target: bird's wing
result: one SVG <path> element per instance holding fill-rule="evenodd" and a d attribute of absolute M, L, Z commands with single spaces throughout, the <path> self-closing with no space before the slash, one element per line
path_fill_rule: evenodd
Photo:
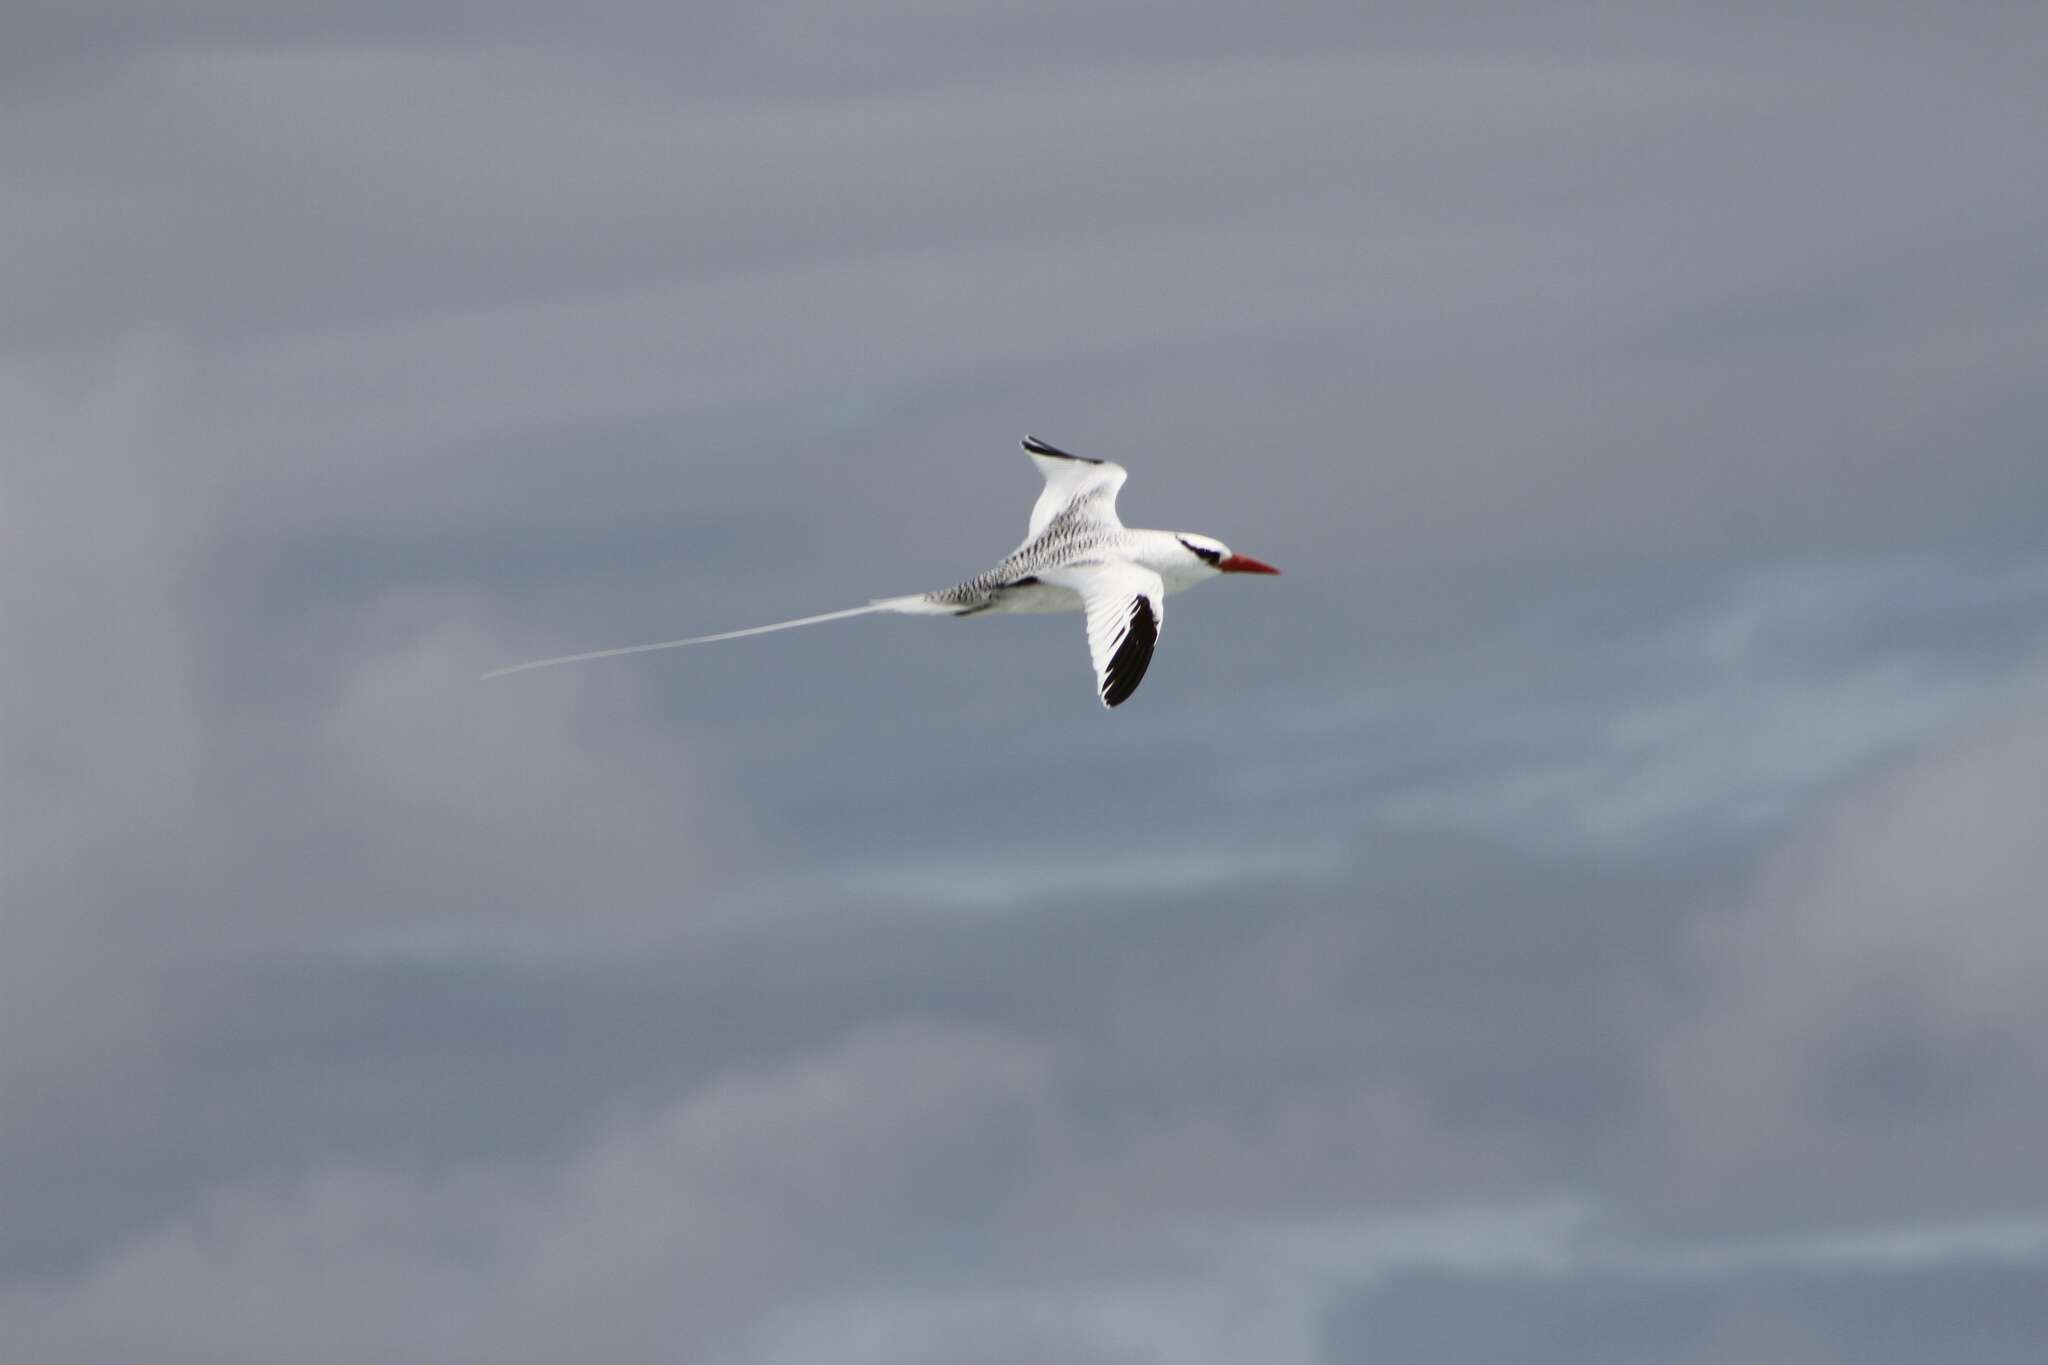
<path fill-rule="evenodd" d="M 1056 517 L 1076 506 L 1087 519 L 1121 527 L 1115 507 L 1116 494 L 1127 478 L 1127 471 L 1117 463 L 1074 456 L 1031 436 L 1021 443 L 1045 479 L 1045 486 L 1032 509 L 1026 541 L 1037 538 Z"/>
<path fill-rule="evenodd" d="M 1083 564 L 1041 571 L 1041 580 L 1077 592 L 1083 599 L 1091 658 L 1097 679 L 1098 694 L 1106 707 L 1116 708 L 1134 693 L 1149 667 L 1163 619 L 1164 585 L 1159 573 L 1127 560 Z"/>

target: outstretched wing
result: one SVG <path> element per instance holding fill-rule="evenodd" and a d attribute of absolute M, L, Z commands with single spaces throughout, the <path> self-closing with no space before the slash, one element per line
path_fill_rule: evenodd
<path fill-rule="evenodd" d="M 1115 507 L 1116 494 L 1127 478 L 1127 471 L 1116 463 L 1075 456 L 1028 435 L 1021 443 L 1045 479 L 1045 486 L 1032 510 L 1026 540 L 1036 539 L 1054 519 L 1072 507 L 1089 520 L 1120 527 Z"/>
<path fill-rule="evenodd" d="M 1089 646 L 1100 698 L 1106 707 L 1117 707 L 1134 693 L 1149 667 L 1163 620 L 1164 584 L 1158 573 L 1128 560 L 1080 565 L 1041 571 L 1043 581 L 1075 591 L 1082 597 L 1087 623 Z"/>

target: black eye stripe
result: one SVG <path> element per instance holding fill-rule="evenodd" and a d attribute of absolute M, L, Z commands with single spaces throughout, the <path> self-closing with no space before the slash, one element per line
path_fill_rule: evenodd
<path fill-rule="evenodd" d="M 1176 537 L 1188 550 L 1212 565 L 1218 563 L 1221 558 L 1221 551 L 1207 549 L 1193 544 L 1182 538 Z"/>

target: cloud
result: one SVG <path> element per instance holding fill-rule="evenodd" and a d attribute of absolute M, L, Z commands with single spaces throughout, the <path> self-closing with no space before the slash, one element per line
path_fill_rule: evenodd
<path fill-rule="evenodd" d="M 2034 1265 L 2011 1268 L 1968 1267 L 1931 1272 L 1852 1274 L 1772 1271 L 1711 1281 L 1645 1279 L 1620 1272 L 1561 1282 L 1553 1277 L 1523 1279 L 1423 1272 L 1406 1275 L 1358 1295 L 1330 1314 L 1324 1359 L 1459 1363 L 1511 1359 L 1534 1362 L 1631 1362 L 1650 1356 L 1695 1365 L 1731 1365 L 1763 1359 L 1809 1365 L 1865 1365 L 1869 1362 L 1915 1362 L 1957 1351 L 1990 1365 L 2030 1361 L 2043 1322 L 2033 1286 L 2041 1270 Z"/>
<path fill-rule="evenodd" d="M 0 1275 L 8 1323 L 88 1360 L 168 1341 L 206 1359 L 319 1343 L 342 1355 L 707 1351 L 900 1355 L 1311 1360 L 1349 1345 L 1269 1233 L 1315 1215 L 1357 1229 L 1454 1205 L 1475 1245 L 1550 1248 L 1515 1212 L 1554 1197 L 1705 1256 L 1725 1241 L 1950 1227 L 2036 1189 L 2039 943 L 2014 919 L 2040 707 L 1986 699 L 2042 637 L 2044 194 L 2010 149 L 2043 116 L 2037 15 L 1818 4 L 1733 16 L 1670 7 L 1599 25 L 1523 8 L 1180 5 L 1175 10 L 815 9 L 167 3 L 139 17 L 90 0 L 1 16 L 5 452 L 0 516 L 1 998 Z M 1275 590 L 1189 598 L 1137 705 L 1101 715 L 1072 621 L 880 622 L 478 687 L 492 664 L 819 611 L 971 572 L 1016 539 L 1034 484 L 1011 443 L 1027 429 L 1131 465 L 1130 520 L 1210 530 L 1290 570 Z M 1624 1291 L 1561 1314 L 1605 1341 L 1712 1320 L 1709 1344 L 1841 1356 L 1865 1290 L 1806 1314 L 1731 1276 L 1712 1291 Z M 1525 1268 L 1439 1262 L 1418 1298 L 1480 1320 Z"/>
<path fill-rule="evenodd" d="M 2036 833 L 2048 815 L 2036 777 L 2048 755 L 2048 675 L 2037 665 L 1957 733 L 1843 800 L 1765 867 L 1741 903 L 1701 924 L 1691 947 L 1699 994 L 1660 1038 L 1648 1064 L 1679 1174 L 1697 1197 L 1758 1199 L 1902 1211 L 1960 1199 L 1979 1207 L 2007 1207 L 2047 1195 L 2018 1135 L 2048 1131 L 2048 1112 L 2040 1105 L 2048 1024 L 2037 983 L 2048 950 L 2033 893 L 2047 869 Z"/>
<path fill-rule="evenodd" d="M 767 1306 L 804 1286 L 863 1280 L 912 1259 L 942 1265 L 948 1243 L 975 1241 L 975 1221 L 1001 1211 L 1009 1191 L 987 1178 L 992 1162 L 1028 1159 L 1046 1076 L 1037 1050 L 1010 1040 L 909 1025 L 855 1037 L 829 1053 L 788 1066 L 723 1078 L 674 1105 L 617 1120 L 559 1173 L 479 1172 L 441 1183 L 343 1168 L 218 1191 L 193 1213 L 132 1239 L 73 1284 L 0 1289 L 0 1313 L 41 1361 L 88 1361 L 141 1353 L 163 1361 L 352 1360 L 434 1346 L 444 1359 L 553 1360 L 580 1349 L 618 1360 L 663 1360 L 711 1349 L 750 1329 Z"/>
<path fill-rule="evenodd" d="M 1846 69 L 1793 41 L 1764 63 L 1713 24 L 1677 34 L 1688 61 L 1625 44 L 1560 61 L 1558 33 L 1432 31 L 1418 49 L 1380 46 L 1369 29 L 1315 53 L 1251 46 L 1230 60 L 1090 62 L 979 81 L 914 79 L 804 100 L 707 99 L 686 79 L 650 92 L 628 51 L 563 46 L 526 41 L 512 22 L 505 43 L 186 45 L 69 102 L 29 103 L 19 157 L 31 207 L 10 288 L 53 343 L 76 349 L 142 319 L 175 320 L 205 356 L 190 405 L 239 480 L 259 480 L 268 525 L 459 523 L 496 476 L 543 454 L 563 484 L 585 442 L 627 423 L 652 424 L 678 446 L 701 445 L 703 422 L 772 429 L 803 410 L 844 412 L 837 439 L 785 442 L 778 473 L 819 478 L 853 451 L 888 451 L 902 480 L 877 497 L 868 478 L 819 487 L 826 501 L 934 516 L 971 486 L 933 482 L 952 449 L 996 448 L 1055 410 L 1081 442 L 1179 473 L 1190 511 L 1231 499 L 1245 530 L 1332 566 L 1363 556 L 1381 568 L 1598 548 L 1624 554 L 1751 541 L 1862 546 L 1933 524 L 1951 541 L 1986 531 L 1985 485 L 2021 499 L 2034 466 L 2017 455 L 2038 414 L 2021 344 L 2040 327 L 2034 202 L 2014 192 L 1989 153 L 1907 164 L 1915 145 L 1862 131 L 1921 114 L 1950 146 L 1992 148 L 1999 119 L 2024 119 L 2037 93 L 2017 66 L 1982 70 L 1978 100 L 1952 104 L 1905 44 Z M 1869 310 L 1852 337 L 1784 355 L 1845 292 Z M 1700 354 L 1698 317 L 1764 299 L 1792 321 L 1717 322 L 1718 350 Z M 2014 225 L 1957 262 L 1917 244 L 1991 221 Z M 721 66 L 773 66 L 787 51 L 743 25 Z M 626 505 L 675 487 L 640 473 L 617 486 Z"/>
<path fill-rule="evenodd" d="M 177 410 L 186 391 L 186 352 L 164 342 L 139 344 L 106 373 L 81 380 L 10 370 L 0 400 L 24 443 L 0 548 L 8 661 L 0 707 L 0 843 L 10 883 L 0 914 L 0 978 L 12 1019 L 0 1043 L 0 1080 L 17 1100 L 0 1115 L 0 1202 L 21 1234 L 0 1249 L 0 1265 L 75 1248 L 157 1209 L 123 1178 L 186 1082 L 188 1050 L 222 1023 L 220 988 L 253 963 L 320 952 L 441 951 L 490 943 L 618 956 L 689 933 L 693 887 L 709 896 L 747 855 L 744 826 L 695 798 L 686 746 L 647 731 L 642 699 L 599 676 L 573 681 L 547 705 L 477 686 L 476 671 L 506 649 L 489 605 L 451 595 L 393 593 L 344 607 L 305 602 L 293 620 L 256 626 L 209 592 L 216 523 L 188 480 Z M 62 1226 L 41 1222 L 57 1204 L 74 1210 Z"/>
<path fill-rule="evenodd" d="M 188 508 L 139 480 L 126 456 L 147 437 L 175 378 L 175 362 L 159 347 L 141 344 L 93 382 L 70 387 L 15 368 L 0 369 L 0 411 L 18 440 L 11 495 L 0 510 L 0 625 L 8 666 L 0 672 L 0 859 L 7 867 L 8 892 L 0 901 L 0 992 L 8 1001 L 9 1024 L 0 1040 L 0 1086 L 17 1099 L 0 1113 L 0 1156 L 66 1142 L 102 1127 L 142 1121 L 152 1101 L 160 1040 L 149 1026 L 155 994 L 146 886 L 152 877 L 192 875 L 204 796 L 201 746 L 190 722 L 196 703 L 195 661 L 172 612 L 178 585 L 163 569 L 186 535 Z"/>
<path fill-rule="evenodd" d="M 1706 1248 L 1643 1242 L 1584 1205 L 1555 1199 L 1484 1206 L 1433 1206 L 1394 1216 L 1215 1226 L 1182 1240 L 1170 1269 L 1145 1277 L 914 1295 L 827 1298 L 776 1325 L 758 1359 L 777 1362 L 842 1350 L 850 1360 L 925 1359 L 928 1352 L 965 1341 L 1022 1342 L 1026 1358 L 1049 1337 L 1086 1359 L 1219 1362 L 1255 1357 L 1290 1364 L 1320 1361 L 1634 1361 L 1648 1354 L 1703 1364 L 1751 1360 L 1768 1342 L 1775 1358 L 1818 1361 L 1917 1360 L 1947 1344 L 1966 1343 L 1976 1359 L 2024 1361 L 2042 1315 L 2031 1291 L 2048 1251 L 2048 1225 L 2038 1220 L 1818 1240 L 1781 1239 Z"/>

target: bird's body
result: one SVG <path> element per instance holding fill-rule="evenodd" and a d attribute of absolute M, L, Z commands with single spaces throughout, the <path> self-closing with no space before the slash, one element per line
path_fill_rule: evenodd
<path fill-rule="evenodd" d="M 1085 612 L 1099 695 L 1106 706 L 1116 707 L 1130 696 L 1144 676 L 1159 634 L 1165 597 L 1223 573 L 1278 573 L 1260 561 L 1232 554 L 1221 542 L 1199 534 L 1125 528 L 1116 514 L 1115 499 L 1128 474 L 1119 464 L 1077 457 L 1028 436 L 1023 444 L 1047 481 L 1032 513 L 1025 541 L 990 570 L 943 590 L 874 600 L 866 606 L 736 631 L 535 661 L 494 671 L 488 677 L 550 665 L 715 642 L 877 612 L 963 617 L 1010 613 Z"/>
<path fill-rule="evenodd" d="M 1051 613 L 1082 610 L 1085 603 L 1080 591 L 1049 581 L 1044 574 L 1081 565 L 1119 561 L 1138 564 L 1160 574 L 1165 596 L 1192 586 L 1201 579 L 1185 574 L 1176 560 L 1185 560 L 1187 552 L 1173 533 L 1145 530 L 1090 528 L 1090 533 L 1061 536 L 1051 533 L 1028 541 L 994 567 L 953 587 L 907 598 L 929 606 L 896 608 L 916 614 Z M 879 599 L 883 602 L 900 602 L 906 599 Z"/>

